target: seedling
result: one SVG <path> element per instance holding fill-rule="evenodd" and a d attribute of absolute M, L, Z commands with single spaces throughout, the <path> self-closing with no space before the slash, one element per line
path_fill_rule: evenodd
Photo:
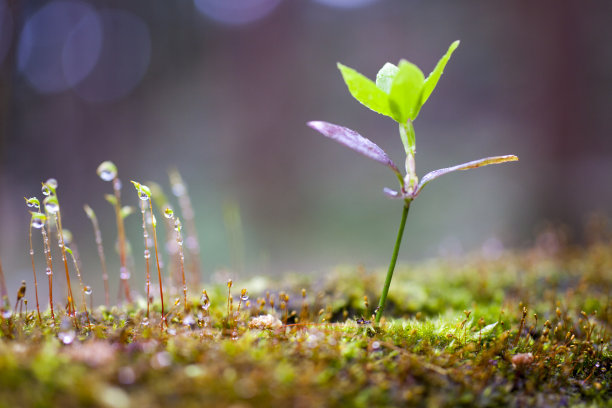
<path fill-rule="evenodd" d="M 178 254 L 180 269 L 181 276 L 182 280 L 183 296 L 183 300 L 185 313 L 189 312 L 188 311 L 187 294 L 187 285 L 185 276 L 184 265 L 184 254 L 183 247 L 182 226 L 181 222 L 179 218 L 174 216 L 174 213 L 172 209 L 166 208 L 164 212 L 165 218 L 170 220 L 173 224 L 173 228 L 176 233 L 176 243 L 178 250 Z"/>
<path fill-rule="evenodd" d="M 383 192 L 389 197 L 402 199 L 404 203 L 399 229 L 391 260 L 376 313 L 375 323 L 379 323 L 384 311 L 387 296 L 397 259 L 407 217 L 411 202 L 415 199 L 429 182 L 447 173 L 518 160 L 518 156 L 510 155 L 489 157 L 433 171 L 425 175 L 420 181 L 416 174 L 415 163 L 415 134 L 413 123 L 436 86 L 451 55 L 459 45 L 459 41 L 454 41 L 427 78 L 417 66 L 405 60 L 401 60 L 398 65 L 387 63 L 380 69 L 374 82 L 353 69 L 338 63 L 338 67 L 352 96 L 368 108 L 378 113 L 389 117 L 398 123 L 400 136 L 406 154 L 405 167 L 406 174 L 402 175 L 398 168 L 383 150 L 373 142 L 350 129 L 322 121 L 310 121 L 307 125 L 328 137 L 371 159 L 383 164 L 392 170 L 399 182 L 399 190 L 384 188 Z"/>
<path fill-rule="evenodd" d="M 102 275 L 104 284 L 105 298 L 105 304 L 108 308 L 110 304 L 108 276 L 106 264 L 106 259 L 104 253 L 102 237 L 96 215 L 92 208 L 88 205 L 84 205 L 84 210 L 91 221 L 94 231 L 96 245 L 101 264 L 102 270 Z"/>
<path fill-rule="evenodd" d="M 154 248 L 155 252 L 160 290 L 161 306 L 161 322 L 160 324 L 163 331 L 164 322 L 167 326 L 166 318 L 164 315 L 164 308 L 163 287 L 160 264 L 159 259 L 157 239 L 156 228 L 157 223 L 153 212 L 150 189 L 146 186 L 140 183 L 133 181 L 131 181 L 137 191 L 139 199 L 148 203 L 148 206 L 150 211 L 153 235 Z M 146 240 L 147 237 L 146 227 L 143 233 Z M 147 302 L 149 302 L 149 291 L 147 287 Z M 148 278 L 146 282 L 150 282 Z M 145 257 L 146 259 L 146 252 Z"/>
<path fill-rule="evenodd" d="M 110 161 L 104 161 L 97 167 L 97 174 L 103 181 L 112 182 L 114 195 L 107 195 L 106 198 L 114 207 L 116 217 L 120 262 L 120 274 L 121 284 L 125 292 L 126 300 L 131 303 L 131 297 L 129 285 L 129 279 L 130 275 L 126 261 L 126 242 L 124 222 L 125 216 L 121 207 L 121 192 L 122 184 L 118 176 L 118 170 L 115 164 Z"/>
<path fill-rule="evenodd" d="M 194 213 L 187 187 L 182 178 L 178 170 L 173 169 L 169 171 L 169 178 L 173 194 L 177 197 L 180 209 L 185 222 L 186 234 L 186 245 L 189 256 L 189 268 L 191 272 L 191 278 L 193 286 L 199 286 L 200 282 L 200 251 L 194 218 Z"/>
<path fill-rule="evenodd" d="M 37 279 L 35 268 L 34 251 L 32 241 L 32 230 L 35 219 L 38 221 L 40 221 L 37 217 L 36 219 L 33 213 L 31 218 L 29 232 L 29 251 L 31 259 L 34 280 L 35 290 L 35 296 L 37 312 L 39 323 L 43 322 L 42 321 L 40 311 L 38 294 Z M 38 199 L 34 197 L 28 199 L 24 197 L 26 201 L 26 205 L 30 208 L 34 208 L 38 213 L 40 210 L 40 203 Z M 41 224 L 41 226 L 45 223 Z"/>
<path fill-rule="evenodd" d="M 68 299 L 67 298 L 68 314 L 76 317 L 76 311 L 74 303 L 74 299 L 71 286 L 64 239 L 62 227 L 61 211 L 56 190 L 58 186 L 57 179 L 51 178 L 42 184 L 42 194 L 46 196 L 43 203 L 48 219 L 50 214 L 52 215 L 56 225 L 58 246 L 60 247 L 62 259 L 65 267 L 66 280 Z"/>

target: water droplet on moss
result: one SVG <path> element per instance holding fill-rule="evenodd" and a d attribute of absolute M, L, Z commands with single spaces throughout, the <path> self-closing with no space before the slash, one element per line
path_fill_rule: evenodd
<path fill-rule="evenodd" d="M 105 161 L 99 165 L 97 169 L 97 173 L 100 178 L 105 181 L 110 181 L 114 179 L 117 175 L 117 168 L 114 163 L 109 161 Z"/>
<path fill-rule="evenodd" d="M 43 219 L 39 217 L 36 217 L 32 219 L 32 227 L 35 228 L 39 229 L 43 227 L 45 223 Z"/>

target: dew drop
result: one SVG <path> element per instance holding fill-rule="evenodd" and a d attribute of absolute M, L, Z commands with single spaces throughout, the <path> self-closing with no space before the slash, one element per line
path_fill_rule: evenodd
<path fill-rule="evenodd" d="M 139 196 L 140 200 L 141 200 L 145 201 L 149 199 L 149 195 L 144 191 L 143 190 L 139 190 Z"/>
<path fill-rule="evenodd" d="M 146 249 L 144 251 L 144 257 L 145 259 L 149 259 L 150 257 L 150 250 Z"/>
<path fill-rule="evenodd" d="M 182 321 L 183 325 L 191 327 L 191 326 L 195 325 L 196 322 L 194 317 L 190 314 L 189 314 L 185 316 Z"/>
<path fill-rule="evenodd" d="M 122 186 L 122 183 L 120 179 L 116 178 L 113 182 L 113 189 L 118 191 L 121 190 Z"/>
<path fill-rule="evenodd" d="M 117 175 L 117 168 L 114 163 L 109 161 L 105 161 L 99 165 L 97 169 L 97 173 L 100 178 L 104 181 L 110 181 L 114 179 Z"/>
<path fill-rule="evenodd" d="M 173 210 L 169 208 L 166 208 L 164 212 L 164 216 L 168 219 L 169 219 L 173 218 L 174 214 L 173 215 Z"/>
<path fill-rule="evenodd" d="M 32 227 L 35 228 L 39 229 L 43 227 L 45 223 L 43 219 L 39 217 L 36 217 L 32 219 Z"/>
<path fill-rule="evenodd" d="M 201 306 L 204 311 L 206 311 L 209 309 L 210 305 L 210 301 L 208 295 L 205 293 L 203 293 L 200 299 L 202 306 Z"/>
<path fill-rule="evenodd" d="M 123 280 L 128 280 L 130 277 L 130 273 L 128 269 L 124 267 L 121 267 L 120 272 L 120 278 Z"/>
<path fill-rule="evenodd" d="M 30 249 L 29 253 L 31 254 L 29 255 L 34 255 L 34 250 L 32 249 Z"/>
<path fill-rule="evenodd" d="M 52 271 L 48 266 L 46 269 L 46 274 L 50 276 L 54 273 Z"/>
<path fill-rule="evenodd" d="M 57 189 L 58 185 L 58 183 L 56 179 L 54 178 L 50 178 L 44 183 L 47 185 L 52 189 Z"/>
<path fill-rule="evenodd" d="M 67 331 L 62 331 L 58 333 L 58 337 L 63 344 L 67 345 L 71 344 L 74 340 L 76 336 L 75 332 L 73 330 L 69 330 Z"/>
<path fill-rule="evenodd" d="M 45 196 L 49 196 L 51 192 L 48 186 L 46 185 L 47 184 L 43 185 L 41 190 L 43 195 Z"/>
<path fill-rule="evenodd" d="M 143 326 L 148 326 L 149 324 L 149 319 L 145 317 L 145 318 L 142 319 L 141 324 Z"/>
<path fill-rule="evenodd" d="M 9 319 L 12 315 L 12 311 L 10 310 L 4 310 L 2 313 L 2 317 L 5 319 Z"/>
<path fill-rule="evenodd" d="M 181 223 L 179 219 L 176 219 L 174 223 L 174 227 L 175 231 L 179 232 L 181 228 Z"/>
<path fill-rule="evenodd" d="M 92 290 L 91 286 L 87 285 L 84 288 L 84 292 L 86 295 L 90 295 L 92 294 Z"/>
<path fill-rule="evenodd" d="M 57 201 L 53 200 L 52 200 L 45 203 L 45 208 L 47 212 L 54 214 L 58 212 L 59 208 Z"/>

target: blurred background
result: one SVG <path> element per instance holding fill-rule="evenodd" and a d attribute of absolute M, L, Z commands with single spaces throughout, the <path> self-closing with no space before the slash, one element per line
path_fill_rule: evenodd
<path fill-rule="evenodd" d="M 208 282 L 225 269 L 235 276 L 327 273 L 337 264 L 363 264 L 367 269 L 388 264 L 401 212 L 401 202 L 386 199 L 381 188 L 397 183 L 388 169 L 326 139 L 305 126 L 308 120 L 324 120 L 353 128 L 385 149 L 398 164 L 403 163 L 403 151 L 395 123 L 364 108 L 350 96 L 335 65 L 339 61 L 373 78 L 384 62 L 407 58 L 428 73 L 455 39 L 462 40 L 438 85 L 416 122 L 418 174 L 490 155 L 517 154 L 521 162 L 447 175 L 428 186 L 411 208 L 400 263 L 478 251 L 495 258 L 502 248 L 522 248 L 533 244 L 536 234 L 548 223 L 567 226 L 576 242 L 583 240 L 582 228 L 590 214 L 612 210 L 612 127 L 609 115 L 612 105 L 612 2 L 511 2 L 386 0 L 195 0 L 172 1 L 0 0 L 0 255 L 12 298 L 21 279 L 31 280 L 28 240 L 29 215 L 22 197 L 40 196 L 40 182 L 56 177 L 64 227 L 72 231 L 81 255 L 85 280 L 96 288 L 102 287 L 92 227 L 82 208 L 86 202 L 98 213 L 114 292 L 118 282 L 118 257 L 113 247 L 116 229 L 112 207 L 103 199 L 112 186 L 95 175 L 101 161 L 110 159 L 119 167 L 124 204 L 136 206 L 139 201 L 128 180 L 159 182 L 171 197 L 167 170 L 179 169 L 192 198 L 200 244 L 203 281 Z M 135 261 L 133 277 L 142 288 L 144 269 L 140 213 L 125 219 Z M 39 233 L 34 234 L 39 280 L 44 271 Z M 95 302 L 102 301 L 100 291 L 94 288 Z"/>

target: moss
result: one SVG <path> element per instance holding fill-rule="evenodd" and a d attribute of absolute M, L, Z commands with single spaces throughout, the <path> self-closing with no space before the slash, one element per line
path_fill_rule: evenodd
<path fill-rule="evenodd" d="M 146 321 L 143 305 L 94 309 L 90 314 L 91 330 L 80 316 L 79 330 L 64 312 L 56 312 L 55 326 L 48 311 L 40 324 L 33 312 L 0 320 L 0 406 L 187 406 L 215 405 L 220 406 L 389 406 L 408 405 L 431 406 L 597 406 L 610 404 L 612 381 L 612 353 L 610 341 L 612 322 L 611 284 L 612 246 L 575 249 L 554 257 L 535 249 L 489 261 L 472 256 L 457 262 L 434 261 L 399 269 L 390 297 L 389 316 L 377 328 L 368 323 L 374 310 L 366 307 L 362 297 L 376 298 L 372 292 L 381 286 L 381 272 L 349 267 L 339 268 L 322 282 L 297 279 L 255 285 L 249 289 L 251 304 L 227 320 L 227 286 L 207 288 L 213 305 L 204 313 L 197 299 L 189 299 L 190 309 L 173 308 L 168 329 L 159 329 L 160 304 L 152 304 L 150 320 Z M 264 330 L 248 329 L 248 319 L 258 314 L 263 299 L 263 311 L 284 320 L 294 310 L 294 323 Z M 269 304 L 282 291 L 291 297 L 286 312 Z M 74 331 L 75 338 L 62 341 L 65 332 Z"/>

